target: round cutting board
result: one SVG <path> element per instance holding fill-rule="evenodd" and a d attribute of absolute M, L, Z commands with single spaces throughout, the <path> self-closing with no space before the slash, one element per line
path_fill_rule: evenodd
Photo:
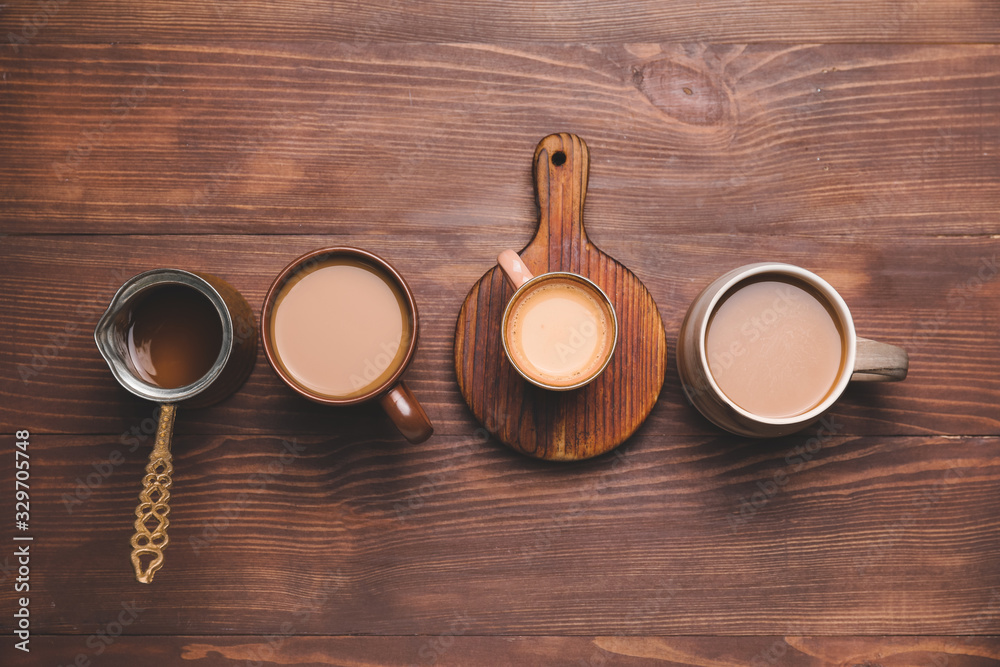
<path fill-rule="evenodd" d="M 570 271 L 587 277 L 603 289 L 614 305 L 619 323 L 619 338 L 609 365 L 599 377 L 585 387 L 569 391 L 552 391 L 538 388 L 521 377 L 506 358 L 501 339 L 501 321 L 506 304 L 514 292 L 498 266 L 492 268 L 471 288 L 457 319 L 454 359 L 459 388 L 474 415 L 496 438 L 523 454 L 550 460 L 576 460 L 592 457 L 613 449 L 630 436 L 648 416 L 657 399 L 665 377 L 667 348 L 663 322 L 648 290 L 630 270 L 589 242 L 582 219 L 589 171 L 589 153 L 585 142 L 576 135 L 564 133 L 545 136 L 534 153 L 534 178 L 539 209 L 538 229 L 532 241 L 519 253 L 527 268 L 536 275 L 552 271 Z"/>

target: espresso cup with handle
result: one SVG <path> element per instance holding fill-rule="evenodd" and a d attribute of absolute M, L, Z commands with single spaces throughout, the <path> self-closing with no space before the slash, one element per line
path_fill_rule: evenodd
<path fill-rule="evenodd" d="M 418 337 L 418 317 L 415 299 L 403 277 L 387 261 L 368 251 L 340 246 L 323 248 L 302 255 L 285 267 L 273 282 L 263 303 L 261 328 L 265 355 L 278 376 L 294 391 L 313 402 L 335 406 L 351 406 L 376 399 L 406 439 L 417 444 L 432 436 L 433 427 L 425 411 L 401 378 L 415 355 Z"/>
<path fill-rule="evenodd" d="M 506 356 L 517 372 L 529 382 L 541 388 L 556 391 L 567 391 L 585 386 L 598 377 L 608 365 L 616 346 L 618 334 L 618 321 L 613 304 L 600 287 L 585 277 L 569 272 L 551 272 L 534 276 L 514 250 L 504 250 L 498 257 L 498 263 L 510 285 L 515 289 L 502 318 L 501 337 Z"/>
<path fill-rule="evenodd" d="M 202 407 L 221 400 L 237 390 L 250 374 L 256 359 L 257 334 L 254 313 L 242 295 L 225 281 L 213 275 L 174 269 L 157 269 L 134 276 L 120 288 L 95 328 L 95 342 L 117 381 L 132 394 L 160 404 L 157 430 L 137 506 L 131 557 L 137 581 L 150 584 L 163 563 L 163 550 L 168 545 L 169 503 L 173 470 L 170 446 L 177 405 Z"/>
<path fill-rule="evenodd" d="M 850 381 L 898 381 L 907 377 L 908 355 L 902 348 L 858 337 L 850 311 L 840 294 L 821 277 L 805 269 L 785 263 L 755 263 L 735 269 L 714 280 L 692 303 L 682 324 L 677 346 L 678 370 L 686 396 L 703 415 L 718 426 L 736 434 L 753 437 L 776 437 L 799 431 L 819 419 L 841 397 Z"/>

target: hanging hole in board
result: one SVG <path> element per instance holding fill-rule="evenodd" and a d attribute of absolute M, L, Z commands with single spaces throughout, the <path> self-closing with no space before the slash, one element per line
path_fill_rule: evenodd
<path fill-rule="evenodd" d="M 552 163 L 556 166 L 560 166 L 566 163 L 566 154 L 562 151 L 558 151 L 553 153 L 551 159 Z"/>

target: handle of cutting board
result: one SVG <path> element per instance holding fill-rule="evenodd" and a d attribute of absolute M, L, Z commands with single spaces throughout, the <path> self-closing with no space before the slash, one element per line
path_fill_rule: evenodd
<path fill-rule="evenodd" d="M 583 221 L 583 212 L 589 175 L 589 151 L 585 142 L 578 136 L 568 133 L 551 134 L 541 140 L 535 150 L 533 166 L 537 200 L 539 208 L 539 226 L 536 238 L 548 238 L 548 253 L 546 270 L 550 267 L 559 267 L 563 270 L 580 271 L 581 251 L 588 242 Z"/>

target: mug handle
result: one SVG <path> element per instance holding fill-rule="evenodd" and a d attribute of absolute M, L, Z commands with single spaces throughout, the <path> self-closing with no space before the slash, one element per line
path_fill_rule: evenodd
<path fill-rule="evenodd" d="M 857 336 L 856 358 L 855 365 L 851 380 L 864 382 L 883 381 L 900 381 L 906 378 L 908 370 L 908 353 L 902 348 Z"/>
<path fill-rule="evenodd" d="M 534 277 L 524 264 L 520 256 L 513 250 L 507 249 L 500 253 L 497 260 L 509 284 L 513 287 L 515 291 Z"/>
<path fill-rule="evenodd" d="M 134 523 L 135 533 L 131 540 L 131 558 L 137 582 L 148 584 L 152 582 L 155 572 L 162 567 L 164 558 L 162 550 L 168 545 L 169 503 L 173 469 L 170 449 L 177 404 L 161 404 L 157 429 L 153 448 L 146 466 L 146 474 L 142 480 L 143 488 L 139 495 L 139 503 L 135 511 L 136 519 Z M 153 556 L 147 565 L 142 562 L 142 556 Z M 155 520 L 155 525 L 151 531 L 147 523 Z"/>
<path fill-rule="evenodd" d="M 404 382 L 400 381 L 379 399 L 382 407 L 402 434 L 410 442 L 416 444 L 426 441 L 433 433 L 433 427 L 425 411 Z"/>

